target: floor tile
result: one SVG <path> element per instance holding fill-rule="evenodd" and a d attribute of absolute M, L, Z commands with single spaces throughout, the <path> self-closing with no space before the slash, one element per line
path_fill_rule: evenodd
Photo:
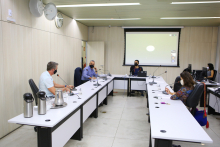
<path fill-rule="evenodd" d="M 116 133 L 119 123 L 120 120 L 111 119 L 101 118 L 94 119 L 96 118 L 94 118 L 90 118 L 86 120 L 86 121 L 83 125 L 83 134 L 86 135 L 92 135 L 106 137 L 114 137 Z"/>
<path fill-rule="evenodd" d="M 70 139 L 64 147 L 112 147 L 112 146 L 114 139 L 114 138 L 103 137 L 93 136 L 84 135 L 82 140 L 81 141 L 73 140 Z"/>
<path fill-rule="evenodd" d="M 122 114 L 123 112 L 123 108 L 112 107 L 109 105 L 106 106 L 105 104 L 104 106 L 100 107 L 99 106 L 98 113 L 99 111 L 98 116 L 98 118 L 104 118 L 117 119 L 121 119 Z"/>
<path fill-rule="evenodd" d="M 135 121 L 121 120 L 120 123 L 119 127 L 117 131 L 116 138 L 120 138 L 133 139 L 147 141 L 149 140 L 150 126 L 147 121 Z"/>
<path fill-rule="evenodd" d="M 37 147 L 37 133 L 33 131 L 35 130 L 29 129 L 25 129 L 21 127 L 0 140 L 0 147 L 31 147 L 29 146 L 33 147 Z"/>
<path fill-rule="evenodd" d="M 149 143 L 148 141 L 137 140 L 123 139 L 115 138 L 114 142 L 112 147 L 148 147 Z"/>
<path fill-rule="evenodd" d="M 124 109 L 122 116 L 122 120 L 143 120 L 147 121 L 148 119 L 148 115 L 145 114 L 148 113 L 148 109 L 146 108 L 142 108 L 140 109 Z"/>

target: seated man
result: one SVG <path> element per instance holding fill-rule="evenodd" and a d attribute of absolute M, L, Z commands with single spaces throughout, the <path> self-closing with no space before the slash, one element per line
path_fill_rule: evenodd
<path fill-rule="evenodd" d="M 139 60 L 135 60 L 134 63 L 134 65 L 130 67 L 130 71 L 132 75 L 137 76 L 139 71 L 143 71 L 143 68 L 139 66 Z M 141 94 L 141 96 L 144 96 L 143 92 L 144 91 L 140 90 Z M 133 93 L 134 93 L 134 91 L 130 91 Z"/>
<path fill-rule="evenodd" d="M 62 88 L 62 91 L 70 91 L 69 89 L 73 88 L 73 86 L 71 85 L 62 85 L 58 84 L 53 81 L 52 75 L 57 73 L 58 65 L 58 63 L 54 62 L 53 63 L 52 61 L 47 64 L 47 71 L 43 72 L 40 77 L 39 84 L 39 91 L 43 91 L 46 92 L 46 96 L 49 97 L 54 97 L 56 90 L 55 88 Z"/>
<path fill-rule="evenodd" d="M 89 66 L 85 67 L 82 73 L 82 75 L 81 79 L 83 82 L 84 83 L 88 81 L 93 78 L 94 79 L 98 78 L 97 77 L 97 69 L 95 66 L 94 68 L 95 62 L 94 60 L 91 60 L 89 64 Z"/>
<path fill-rule="evenodd" d="M 132 75 L 137 76 L 139 71 L 143 71 L 143 68 L 139 66 L 139 60 L 135 60 L 134 65 L 130 67 L 130 73 L 131 71 Z"/>

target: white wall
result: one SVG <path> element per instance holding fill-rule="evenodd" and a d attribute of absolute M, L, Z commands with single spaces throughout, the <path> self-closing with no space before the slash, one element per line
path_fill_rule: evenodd
<path fill-rule="evenodd" d="M 39 78 L 42 72 L 46 71 L 46 66 L 49 61 L 54 61 L 59 63 L 58 72 L 62 77 L 64 79 L 71 84 L 73 84 L 74 69 L 77 67 L 81 67 L 80 61 L 81 57 L 81 40 L 87 40 L 88 36 L 88 27 L 64 15 L 64 24 L 62 28 L 58 29 L 56 27 L 54 21 L 49 21 L 43 16 L 39 18 L 36 18 L 32 16 L 29 10 L 29 0 L 0 0 L 0 138 L 20 126 L 15 124 L 9 124 L 7 120 L 23 112 L 23 94 L 31 91 L 28 81 L 31 77 L 38 86 Z M 13 10 L 13 17 L 17 22 L 14 24 L 7 22 L 8 13 L 8 9 Z M 61 80 L 56 77 L 53 77 L 56 83 L 64 84 Z"/>
<path fill-rule="evenodd" d="M 173 83 L 175 79 L 184 69 L 188 67 L 188 64 L 192 64 L 192 69 L 202 69 L 202 67 L 206 67 L 209 62 L 215 65 L 216 57 L 217 40 L 218 32 L 218 27 L 186 27 L 181 30 L 180 43 L 179 57 L 180 68 L 172 67 L 162 67 L 158 69 L 155 75 L 162 73 L 167 69 L 167 74 L 164 74 L 163 77 L 168 83 Z M 105 45 L 105 69 L 107 69 L 113 74 L 129 74 L 129 68 L 131 67 L 126 66 L 122 66 L 124 57 L 124 30 L 120 27 L 93 27 L 89 27 L 89 41 L 104 41 Z M 153 73 L 156 67 L 143 67 L 148 73 L 148 75 Z"/>

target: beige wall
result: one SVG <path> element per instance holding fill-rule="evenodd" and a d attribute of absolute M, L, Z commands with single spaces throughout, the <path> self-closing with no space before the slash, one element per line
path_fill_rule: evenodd
<path fill-rule="evenodd" d="M 18 127 L 18 125 L 8 123 L 7 120 L 23 112 L 23 94 L 31 91 L 28 81 L 32 77 L 37 85 L 38 85 L 40 74 L 46 70 L 46 64 L 51 60 L 59 63 L 58 72 L 62 77 L 64 79 L 71 84 L 73 84 L 74 69 L 77 67 L 81 67 L 80 61 L 81 55 L 81 40 L 87 40 L 88 36 L 88 27 L 71 19 L 64 15 L 64 25 L 60 30 L 55 27 L 54 21 L 49 21 L 43 16 L 39 18 L 32 17 L 28 5 L 30 0 L 0 0 L 0 138 Z M 13 12 L 13 17 L 17 22 L 14 24 L 7 22 L 8 10 L 10 8 Z M 55 83 L 65 84 L 54 76 Z"/>
<path fill-rule="evenodd" d="M 175 79 L 183 70 L 183 69 L 187 68 L 188 64 L 192 64 L 192 69 L 202 69 L 202 67 L 206 67 L 209 62 L 213 63 L 215 66 L 216 53 L 217 41 L 218 27 L 186 27 L 181 30 L 180 50 L 179 57 L 180 67 L 178 68 L 166 67 L 162 67 L 158 69 L 154 74 L 157 75 L 167 70 L 167 74 L 162 77 L 169 83 L 173 83 Z M 120 27 L 110 27 L 112 28 L 104 27 L 89 27 L 89 41 L 104 41 L 105 45 L 105 69 L 109 69 L 112 74 L 129 74 L 129 68 L 131 67 L 126 66 L 122 66 L 124 57 L 124 30 Z M 156 67 L 144 67 L 148 74 L 152 74 Z"/>

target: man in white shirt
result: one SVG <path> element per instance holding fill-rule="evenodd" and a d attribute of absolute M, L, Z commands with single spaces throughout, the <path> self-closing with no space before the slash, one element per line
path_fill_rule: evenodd
<path fill-rule="evenodd" d="M 40 77 L 39 84 L 39 91 L 43 91 L 46 92 L 46 96 L 49 97 L 54 97 L 56 90 L 55 88 L 62 88 L 62 91 L 70 91 L 69 88 L 71 88 L 72 90 L 73 86 L 71 85 L 62 85 L 58 84 L 53 81 L 52 75 L 57 73 L 58 65 L 58 63 L 54 62 L 53 63 L 52 61 L 47 64 L 47 71 L 43 72 Z"/>

